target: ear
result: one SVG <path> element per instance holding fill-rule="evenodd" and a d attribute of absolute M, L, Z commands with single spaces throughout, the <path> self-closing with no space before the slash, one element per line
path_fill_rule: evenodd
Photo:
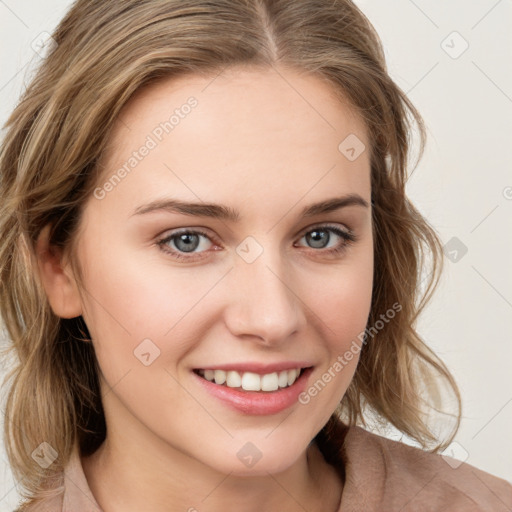
<path fill-rule="evenodd" d="M 82 306 L 77 285 L 69 264 L 64 262 L 62 249 L 50 245 L 49 240 L 50 226 L 46 225 L 39 235 L 35 245 L 36 258 L 40 276 L 53 312 L 58 316 L 62 318 L 73 318 L 82 315 Z"/>

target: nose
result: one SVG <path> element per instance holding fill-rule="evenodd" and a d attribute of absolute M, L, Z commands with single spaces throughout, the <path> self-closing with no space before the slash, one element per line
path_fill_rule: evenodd
<path fill-rule="evenodd" d="M 230 294 L 229 305 L 225 310 L 225 321 L 229 330 L 234 336 L 257 339 L 260 344 L 273 345 L 284 342 L 302 329 L 306 322 L 303 303 L 298 288 L 298 279 L 293 277 L 290 267 L 286 268 L 281 258 L 264 251 L 256 261 L 249 263 L 238 257 L 235 263 L 235 267 L 230 273 L 230 281 L 229 286 Z"/>

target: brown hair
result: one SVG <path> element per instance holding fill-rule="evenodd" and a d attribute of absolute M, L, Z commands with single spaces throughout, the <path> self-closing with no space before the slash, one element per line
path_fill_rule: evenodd
<path fill-rule="evenodd" d="M 49 243 L 67 250 L 75 262 L 73 249 L 83 205 L 97 184 L 98 164 L 118 113 L 138 89 L 159 79 L 193 73 L 211 76 L 228 67 L 243 65 L 269 67 L 277 63 L 307 72 L 327 82 L 358 111 L 367 126 L 370 140 L 374 246 L 374 286 L 368 326 L 369 330 L 394 303 L 402 306 L 399 313 L 363 345 L 356 373 L 340 405 L 316 439 L 328 460 L 337 460 L 343 439 L 336 436 L 340 416 L 351 424 L 364 423 L 368 410 L 427 447 L 437 440 L 424 415 L 438 406 L 436 380 L 444 380 L 457 398 L 458 414 L 452 435 L 434 448 L 445 446 L 454 436 L 460 420 L 460 396 L 451 374 L 417 334 L 414 323 L 437 285 L 443 256 L 438 236 L 405 195 L 410 136 L 415 126 L 419 131 L 421 156 L 426 133 L 419 113 L 388 75 L 380 40 L 366 17 L 349 0 L 187 0 L 77 0 L 53 34 L 56 45 L 41 66 L 6 125 L 6 134 L 0 152 L 0 311 L 11 342 L 4 353 L 12 358 L 5 414 L 5 443 L 15 478 L 23 483 L 26 498 L 35 499 L 50 493 L 77 442 L 83 455 L 94 452 L 106 436 L 106 427 L 99 391 L 98 368 L 92 344 L 79 341 L 90 337 L 82 318 L 60 319 L 52 312 L 34 264 L 34 244 L 45 225 L 51 226 Z M 57 451 L 58 459 L 45 470 L 30 455 L 43 440 Z M 429 258 L 432 270 L 420 294 L 420 278 Z"/>

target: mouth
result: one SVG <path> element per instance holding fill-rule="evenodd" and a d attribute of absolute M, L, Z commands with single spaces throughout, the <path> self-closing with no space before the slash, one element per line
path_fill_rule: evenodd
<path fill-rule="evenodd" d="M 313 367 L 299 367 L 262 374 L 248 371 L 239 372 L 234 370 L 212 369 L 193 369 L 194 373 L 206 380 L 219 386 L 230 388 L 237 391 L 260 392 L 268 393 L 291 387 L 299 378 L 304 372 Z"/>
<path fill-rule="evenodd" d="M 306 363 L 263 365 L 252 363 L 221 368 L 199 368 L 192 371 L 202 390 L 229 408 L 245 415 L 270 415 L 279 413 L 291 407 L 297 406 L 299 395 L 304 391 L 311 376 L 314 367 Z"/>

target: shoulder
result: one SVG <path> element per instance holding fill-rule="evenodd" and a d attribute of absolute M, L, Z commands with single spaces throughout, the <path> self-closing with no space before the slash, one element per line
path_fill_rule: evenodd
<path fill-rule="evenodd" d="M 65 465 L 59 480 L 59 485 L 40 494 L 37 498 L 20 505 L 14 512 L 101 512 L 101 509 L 91 492 L 83 469 L 81 457 L 76 446 L 71 453 Z"/>
<path fill-rule="evenodd" d="M 493 476 L 470 465 L 439 454 L 435 454 L 376 435 L 358 427 L 350 427 L 345 438 L 344 447 L 346 462 L 346 479 L 345 488 L 350 497 L 368 500 L 369 510 L 374 505 L 376 510 L 427 511 L 491 511 L 495 512 L 512 510 L 512 485 L 503 479 Z M 373 489 L 368 494 L 368 488 Z"/>

